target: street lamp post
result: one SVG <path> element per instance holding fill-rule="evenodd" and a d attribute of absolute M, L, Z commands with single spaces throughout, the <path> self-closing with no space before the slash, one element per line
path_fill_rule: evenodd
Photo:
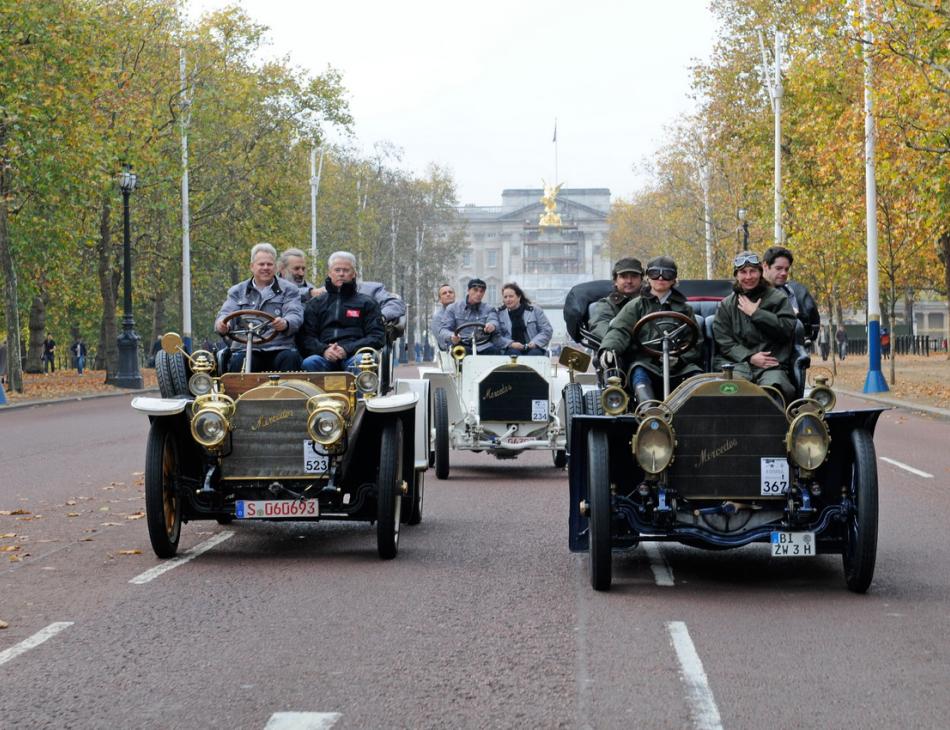
<path fill-rule="evenodd" d="M 139 337 L 134 331 L 134 322 L 132 308 L 129 198 L 135 187 L 137 179 L 129 164 L 124 164 L 119 180 L 123 198 L 123 219 L 124 231 L 123 242 L 124 264 L 124 310 L 122 331 L 118 338 L 118 371 L 112 383 L 119 387 L 140 389 L 144 386 L 138 363 Z"/>
<path fill-rule="evenodd" d="M 741 244 L 742 242 L 741 250 L 748 250 L 749 238 L 749 229 L 747 217 L 747 212 L 745 208 L 739 208 L 737 211 L 737 218 L 740 222 L 740 228 L 742 233 Z M 737 241 L 739 232 L 737 228 Z"/>

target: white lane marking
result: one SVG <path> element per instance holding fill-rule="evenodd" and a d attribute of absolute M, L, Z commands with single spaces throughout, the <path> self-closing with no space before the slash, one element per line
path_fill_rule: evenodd
<path fill-rule="evenodd" d="M 721 719 L 701 661 L 696 651 L 684 622 L 674 621 L 666 623 L 681 667 L 681 671 L 686 688 L 694 729 L 699 730 L 722 730 Z"/>
<path fill-rule="evenodd" d="M 341 713 L 299 712 L 277 712 L 272 714 L 264 730 L 327 730 L 333 727 L 341 717 Z"/>
<path fill-rule="evenodd" d="M 132 584 L 141 585 L 149 582 L 162 574 L 195 558 L 233 536 L 233 531 L 223 531 L 206 540 L 180 556 L 166 561 L 146 571 L 130 580 Z"/>
<path fill-rule="evenodd" d="M 0 665 L 6 664 L 5 663 L 38 646 L 67 628 L 73 625 L 73 622 L 55 622 L 42 629 L 36 633 L 12 647 L 0 652 Z"/>
<path fill-rule="evenodd" d="M 915 468 L 896 460 L 881 456 L 880 460 L 884 461 L 892 465 L 905 470 L 911 473 L 924 478 L 934 478 L 934 475 Z"/>
<path fill-rule="evenodd" d="M 650 542 L 643 542 L 642 544 L 649 559 L 651 569 L 654 575 L 657 586 L 674 586 L 674 581 L 672 571 L 659 548 L 658 544 Z"/>

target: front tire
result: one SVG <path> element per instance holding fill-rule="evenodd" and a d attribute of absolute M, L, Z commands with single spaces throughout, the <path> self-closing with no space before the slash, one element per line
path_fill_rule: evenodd
<path fill-rule="evenodd" d="M 173 558 L 177 552 L 182 522 L 182 506 L 178 488 L 181 472 L 177 439 L 170 426 L 164 419 L 156 419 L 151 425 L 147 440 L 144 479 L 146 515 L 149 537 L 154 552 L 160 558 Z"/>
<path fill-rule="evenodd" d="M 601 431 L 592 430 L 588 434 L 588 509 L 589 531 L 589 567 L 591 586 L 598 591 L 606 591 L 610 589 L 612 578 L 611 529 L 612 521 L 609 470 L 609 451 L 607 435 Z"/>
<path fill-rule="evenodd" d="M 580 383 L 570 383 L 565 386 L 563 395 L 564 399 L 565 415 L 566 451 L 569 456 L 571 444 L 571 430 L 574 417 L 579 415 L 583 415 L 585 411 L 584 394 Z"/>
<path fill-rule="evenodd" d="M 553 451 L 553 461 L 555 468 L 560 469 L 564 469 L 567 464 L 567 455 L 565 450 L 561 449 Z"/>
<path fill-rule="evenodd" d="M 384 425 L 381 433 L 380 460 L 377 475 L 377 538 L 379 558 L 386 560 L 393 559 L 398 551 L 398 544 L 402 501 L 400 486 L 402 478 L 402 422 L 398 419 L 393 419 Z"/>
<path fill-rule="evenodd" d="M 852 510 L 846 521 L 845 548 L 842 555 L 847 587 L 853 592 L 866 593 L 872 581 L 876 560 L 878 525 L 878 486 L 875 449 L 871 435 L 864 428 L 853 432 L 851 436 L 854 456 L 849 494 L 852 504 Z"/>
<path fill-rule="evenodd" d="M 435 447 L 435 470 L 437 479 L 444 480 L 448 478 L 450 469 L 449 462 L 449 428 L 447 398 L 444 389 L 440 388 L 435 390 L 434 403 Z"/>
<path fill-rule="evenodd" d="M 424 497 L 424 484 L 425 472 L 418 469 L 415 473 L 416 484 L 413 493 L 412 501 L 407 522 L 410 525 L 418 525 L 422 520 Z"/>

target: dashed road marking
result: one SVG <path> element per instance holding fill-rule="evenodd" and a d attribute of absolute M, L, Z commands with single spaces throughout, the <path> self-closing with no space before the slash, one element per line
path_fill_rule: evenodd
<path fill-rule="evenodd" d="M 31 636 L 10 648 L 0 652 L 0 666 L 9 661 L 38 646 L 70 626 L 73 625 L 73 622 L 56 622 L 47 626 Z"/>
<path fill-rule="evenodd" d="M 934 475 L 915 468 L 896 460 L 881 456 L 880 459 L 885 462 L 916 475 L 925 478 L 934 478 Z"/>
<path fill-rule="evenodd" d="M 152 568 L 133 578 L 129 582 L 133 584 L 140 585 L 147 583 L 166 572 L 188 562 L 233 536 L 233 531 L 223 531 L 206 540 L 180 556 L 166 561 Z"/>
<path fill-rule="evenodd" d="M 642 544 L 649 559 L 651 569 L 654 575 L 657 586 L 675 586 L 672 571 L 660 550 L 658 544 L 650 542 L 643 542 Z"/>
<path fill-rule="evenodd" d="M 272 714 L 264 730 L 327 730 L 333 727 L 341 717 L 341 713 L 299 712 L 277 712 Z"/>
<path fill-rule="evenodd" d="M 721 719 L 701 661 L 696 651 L 684 622 L 675 621 L 667 623 L 673 646 L 678 657 L 690 707 L 690 714 L 693 720 L 693 727 L 697 730 L 722 730 Z"/>

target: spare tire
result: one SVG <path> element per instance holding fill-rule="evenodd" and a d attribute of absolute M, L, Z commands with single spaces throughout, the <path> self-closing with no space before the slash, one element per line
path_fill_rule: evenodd
<path fill-rule="evenodd" d="M 159 350 L 156 355 L 155 364 L 156 376 L 162 398 L 180 398 L 189 396 L 187 363 L 181 352 L 169 354 L 163 350 Z"/>

